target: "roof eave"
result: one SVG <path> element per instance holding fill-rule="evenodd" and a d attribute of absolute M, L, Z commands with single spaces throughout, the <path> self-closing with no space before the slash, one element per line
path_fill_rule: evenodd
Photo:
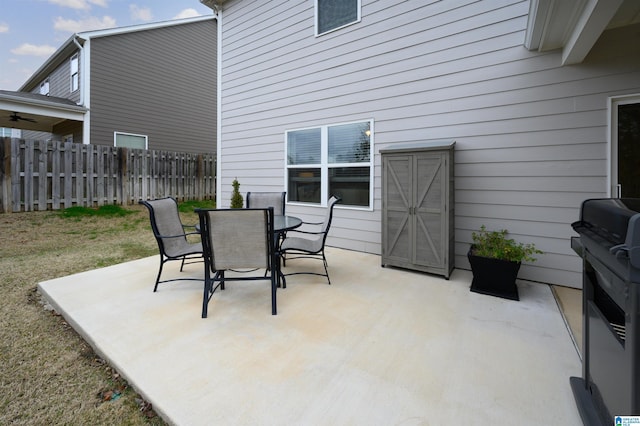
<path fill-rule="evenodd" d="M 55 52 L 51 55 L 35 73 L 17 90 L 19 91 L 30 92 L 35 88 L 59 66 L 64 61 L 73 53 L 78 49 L 78 44 L 83 45 L 85 41 L 94 38 L 159 28 L 210 20 L 216 19 L 215 15 L 204 15 L 197 17 L 164 21 L 138 25 L 75 33 Z"/>
<path fill-rule="evenodd" d="M 43 80 L 69 56 L 78 48 L 74 41 L 78 36 L 78 34 L 73 34 L 63 45 L 46 60 L 18 90 L 18 91 L 29 92 L 42 82 Z"/>
<path fill-rule="evenodd" d="M 562 65 L 576 64 L 582 62 L 623 4 L 625 0 L 564 0 L 560 2 L 553 0 L 531 0 L 530 5 L 527 28 L 525 36 L 525 47 L 530 50 L 546 51 L 558 49 L 562 49 Z"/>

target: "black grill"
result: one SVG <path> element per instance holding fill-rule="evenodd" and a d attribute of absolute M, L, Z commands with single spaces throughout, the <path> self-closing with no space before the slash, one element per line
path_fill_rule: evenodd
<path fill-rule="evenodd" d="M 572 238 L 572 248 L 583 258 L 583 372 L 581 378 L 572 377 L 570 381 L 580 414 L 585 425 L 611 425 L 615 416 L 640 416 L 640 199 L 594 199 L 583 202 L 579 221 L 571 225 L 580 236 Z"/>

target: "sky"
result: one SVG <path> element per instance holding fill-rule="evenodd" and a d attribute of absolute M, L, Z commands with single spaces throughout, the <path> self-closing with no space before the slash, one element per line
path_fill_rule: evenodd
<path fill-rule="evenodd" d="M 199 0 L 0 0 L 0 79 L 0 90 L 17 91 L 49 57 L 73 34 L 79 32 L 135 25 L 212 14 L 212 10 L 201 4 Z"/>

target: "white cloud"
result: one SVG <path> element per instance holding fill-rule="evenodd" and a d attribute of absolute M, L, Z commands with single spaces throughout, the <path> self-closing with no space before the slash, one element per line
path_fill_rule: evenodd
<path fill-rule="evenodd" d="M 132 20 L 137 21 L 135 20 L 144 21 L 149 21 L 153 19 L 152 11 L 148 8 L 142 8 L 132 3 L 129 7 Z"/>
<path fill-rule="evenodd" d="M 55 18 L 54 29 L 57 30 L 73 33 L 103 29 L 116 27 L 116 20 L 109 16 L 105 16 L 101 19 L 96 17 L 90 17 L 86 19 L 79 20 L 67 19 L 60 17 Z"/>
<path fill-rule="evenodd" d="M 194 17 L 201 16 L 199 12 L 192 8 L 188 8 L 183 10 L 174 17 L 174 19 L 178 19 Z"/>
<path fill-rule="evenodd" d="M 0 23 L 0 33 L 5 33 L 9 32 L 9 28 L 8 24 L 4 23 Z"/>
<path fill-rule="evenodd" d="M 90 7 L 86 0 L 49 0 L 49 3 L 64 7 L 75 9 L 84 10 L 88 10 Z"/>
<path fill-rule="evenodd" d="M 48 0 L 49 3 L 64 7 L 80 10 L 89 10 L 92 4 L 97 5 L 103 7 L 107 7 L 107 0 Z"/>
<path fill-rule="evenodd" d="M 49 56 L 55 52 L 56 48 L 52 46 L 46 45 L 41 45 L 39 46 L 27 43 L 23 43 L 23 44 L 16 48 L 9 50 L 14 54 L 18 55 L 35 56 Z"/>

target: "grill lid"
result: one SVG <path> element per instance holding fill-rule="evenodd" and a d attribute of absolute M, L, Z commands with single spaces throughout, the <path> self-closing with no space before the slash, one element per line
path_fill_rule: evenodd
<path fill-rule="evenodd" d="M 572 223 L 572 228 L 582 236 L 587 237 L 597 244 L 605 248 L 618 259 L 629 259 L 630 264 L 635 268 L 640 268 L 640 199 L 625 198 L 621 199 L 607 198 L 609 199 L 592 199 L 582 202 L 580 221 Z"/>

